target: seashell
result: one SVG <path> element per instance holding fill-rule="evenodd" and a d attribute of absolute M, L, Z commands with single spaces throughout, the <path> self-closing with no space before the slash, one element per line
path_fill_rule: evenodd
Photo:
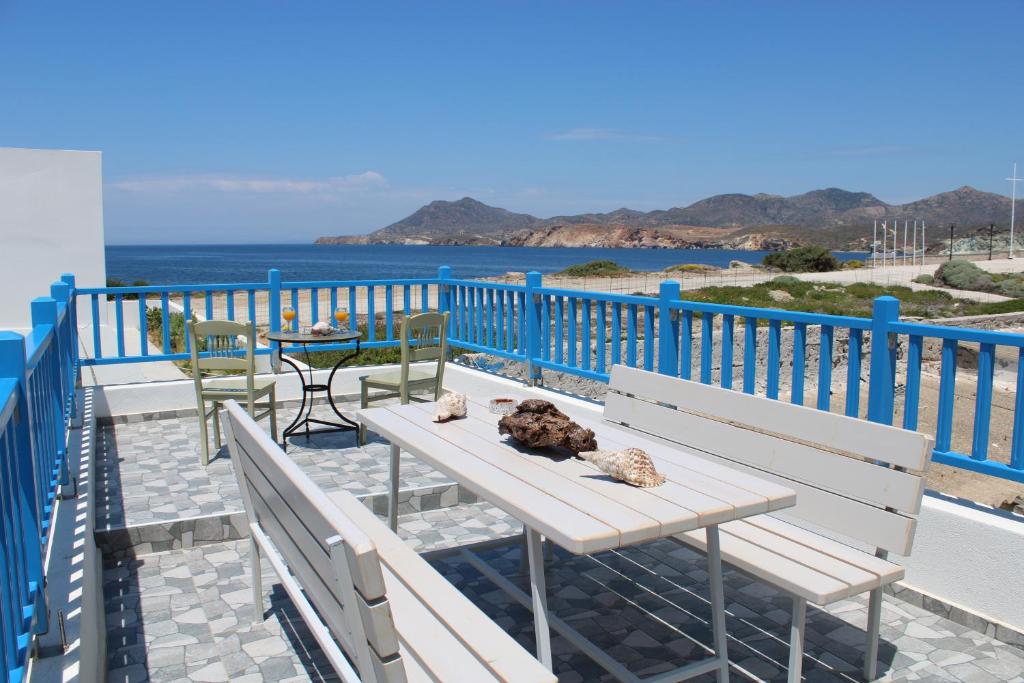
<path fill-rule="evenodd" d="M 648 454 L 640 448 L 628 448 L 620 451 L 598 450 L 579 452 L 580 457 L 593 463 L 602 471 L 617 479 L 639 487 L 652 487 L 662 485 L 665 481 L 665 477 L 657 472 Z"/>
<path fill-rule="evenodd" d="M 315 336 L 326 336 L 331 334 L 335 331 L 329 324 L 323 321 L 319 321 L 312 326 L 310 330 L 311 334 Z"/>
<path fill-rule="evenodd" d="M 449 392 L 442 396 L 435 404 L 434 422 L 444 422 L 457 417 L 464 417 L 467 412 L 467 398 L 465 394 L 454 392 Z"/>

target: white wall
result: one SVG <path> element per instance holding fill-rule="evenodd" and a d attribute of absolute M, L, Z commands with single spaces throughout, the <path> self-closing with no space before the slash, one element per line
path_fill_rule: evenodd
<path fill-rule="evenodd" d="M 78 286 L 103 286 L 106 280 L 102 195 L 101 152 L 0 148 L 0 250 L 3 266 L 0 270 L 0 328 L 23 327 L 30 323 L 29 301 L 37 296 L 49 296 L 50 285 L 66 272 L 75 274 Z"/>
<path fill-rule="evenodd" d="M 1024 592 L 1021 588 L 1021 572 L 1024 567 L 1024 518 L 960 499 L 932 493 L 924 498 L 911 557 L 898 559 L 906 566 L 905 584 L 979 615 L 1024 631 Z"/>

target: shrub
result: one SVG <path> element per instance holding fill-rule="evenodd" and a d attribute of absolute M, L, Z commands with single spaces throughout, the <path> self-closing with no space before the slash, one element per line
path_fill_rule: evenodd
<path fill-rule="evenodd" d="M 914 278 L 913 277 L 913 282 L 926 285 L 932 285 L 935 283 L 935 279 L 933 275 L 929 274 L 921 274 Z"/>
<path fill-rule="evenodd" d="M 1000 294 L 1013 298 L 1024 298 L 1024 276 L 1017 275 L 1007 277 L 998 284 L 998 290 Z"/>
<path fill-rule="evenodd" d="M 839 266 L 839 261 L 827 248 L 819 246 L 807 246 L 792 249 L 782 252 L 776 252 L 766 255 L 763 261 L 763 265 L 786 272 L 825 272 L 837 270 Z"/>
<path fill-rule="evenodd" d="M 630 274 L 630 270 L 610 260 L 596 260 L 586 263 L 573 265 L 566 268 L 557 274 L 560 275 L 574 277 L 591 277 L 616 276 Z"/>
<path fill-rule="evenodd" d="M 779 276 L 772 279 L 770 282 L 773 286 L 784 288 L 791 286 L 798 286 L 803 282 L 794 276 Z"/>
<path fill-rule="evenodd" d="M 959 260 L 953 260 L 942 264 L 935 272 L 934 279 L 940 284 L 956 289 L 982 291 L 989 291 L 995 287 L 991 276 L 972 262 Z"/>
<path fill-rule="evenodd" d="M 705 273 L 720 270 L 712 265 L 702 264 L 687 263 L 670 266 L 664 270 L 667 272 L 698 273 Z"/>
<path fill-rule="evenodd" d="M 846 270 L 855 269 L 859 269 L 864 267 L 864 262 L 859 259 L 853 259 L 846 261 L 841 264 L 841 269 Z"/>

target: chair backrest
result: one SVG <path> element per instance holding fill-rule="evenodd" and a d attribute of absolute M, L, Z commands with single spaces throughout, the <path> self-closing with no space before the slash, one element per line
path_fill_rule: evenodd
<path fill-rule="evenodd" d="M 302 587 L 309 602 L 358 669 L 361 681 L 405 681 L 405 673 L 377 549 L 370 537 L 327 496 L 269 437 L 235 401 L 227 401 L 226 406 L 228 444 L 250 526 L 267 536 Z"/>
<path fill-rule="evenodd" d="M 442 384 L 447 352 L 447 333 L 449 312 L 440 313 L 428 312 L 405 317 L 402 322 L 400 331 L 401 347 L 401 368 L 403 385 L 408 379 L 410 362 L 436 361 L 436 373 L 438 387 Z"/>
<path fill-rule="evenodd" d="M 920 433 L 691 381 L 616 365 L 612 370 L 603 419 L 689 448 L 693 452 L 796 490 L 798 503 L 780 516 L 791 516 L 886 551 L 907 555 L 911 548 L 924 487 L 923 475 L 930 458 L 932 439 Z"/>
<path fill-rule="evenodd" d="M 255 365 L 255 328 L 253 323 L 222 320 L 187 321 L 192 367 L 200 371 L 219 370 L 253 372 Z M 240 339 L 245 339 L 244 346 Z M 200 352 L 207 354 L 201 357 Z"/>

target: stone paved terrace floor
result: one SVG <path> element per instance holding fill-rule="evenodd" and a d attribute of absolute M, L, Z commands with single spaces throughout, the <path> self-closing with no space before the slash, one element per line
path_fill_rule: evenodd
<path fill-rule="evenodd" d="M 199 419 L 193 415 L 160 419 L 133 418 L 129 421 L 105 425 L 100 431 L 97 479 L 98 484 L 97 529 L 128 527 L 242 511 L 241 499 L 225 446 L 214 456 L 211 433 L 211 462 L 206 469 L 199 466 Z M 357 448 L 355 432 L 313 434 L 308 440 L 303 434 L 290 437 L 288 452 L 312 479 L 325 490 L 345 489 L 357 496 L 386 492 L 389 447 L 385 442 L 371 438 L 364 449 Z M 402 488 L 411 489 L 449 485 L 450 479 L 403 452 L 402 463 Z M 279 409 L 279 430 L 294 418 L 296 407 Z M 317 405 L 314 415 L 329 417 L 329 406 Z"/>
<path fill-rule="evenodd" d="M 110 683 L 190 681 L 314 681 L 337 680 L 285 592 L 268 569 L 264 574 L 266 621 L 254 626 L 248 541 L 232 541 L 117 561 L 104 572 Z M 667 540 L 620 551 L 579 558 L 559 550 L 548 568 L 550 608 L 638 673 L 652 674 L 702 655 L 701 643 L 710 643 L 704 558 Z M 880 657 L 885 680 L 958 681 L 1024 681 L 1024 652 L 888 596 L 884 604 Z M 726 588 L 733 680 L 784 680 L 790 603 L 773 589 L 727 570 Z M 824 610 L 809 609 L 805 681 L 858 681 L 866 617 L 866 600 L 853 598 Z M 401 536 L 422 550 L 515 533 L 517 524 L 483 502 L 402 517 Z M 532 616 L 457 557 L 433 561 L 442 573 L 529 650 L 533 648 Z M 566 682 L 615 680 L 557 635 L 552 642 L 559 679 Z M 527 578 L 519 573 L 518 545 L 483 552 L 489 562 L 528 591 Z"/>
<path fill-rule="evenodd" d="M 208 544 L 185 548 L 200 537 L 157 543 L 135 543 L 136 558 L 115 553 L 106 557 L 105 583 L 110 681 L 316 681 L 336 679 L 283 590 L 270 573 L 263 578 L 269 606 L 265 623 L 253 625 L 247 540 L 216 540 Z M 649 674 L 684 663 L 710 641 L 706 603 L 707 583 L 703 557 L 671 542 L 663 541 L 591 557 L 575 557 L 560 550 L 548 568 L 550 605 L 554 612 L 609 650 L 634 671 Z M 242 510 L 226 452 L 204 472 L 198 465 L 197 418 L 174 417 L 105 426 L 100 444 L 98 528 L 173 526 L 188 518 L 213 519 Z M 964 681 L 1024 681 L 1024 651 L 886 595 L 880 656 L 887 680 Z M 399 533 L 417 550 L 424 551 L 519 534 L 520 525 L 486 502 L 459 501 L 441 474 L 403 454 L 403 486 L 428 486 L 415 504 L 440 508 L 417 513 L 406 499 Z M 789 618 L 788 597 L 731 570 L 725 575 L 733 680 L 785 680 Z M 360 496 L 384 491 L 388 447 L 378 440 L 359 450 L 351 432 L 294 440 L 288 452 L 324 488 L 345 488 Z M 867 602 L 854 598 L 821 610 L 809 608 L 805 681 L 859 680 Z M 437 569 L 532 652 L 532 616 L 455 556 L 432 560 Z M 613 680 L 560 637 L 553 638 L 560 681 Z M 519 574 L 519 550 L 514 546 L 486 551 L 489 562 L 526 589 L 526 577 Z"/>

